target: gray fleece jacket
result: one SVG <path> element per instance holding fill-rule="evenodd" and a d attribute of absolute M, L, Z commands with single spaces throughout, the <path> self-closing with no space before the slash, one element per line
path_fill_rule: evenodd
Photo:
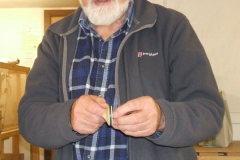
<path fill-rule="evenodd" d="M 196 154 L 192 146 L 214 135 L 221 129 L 224 109 L 223 104 L 219 95 L 217 85 L 208 60 L 204 50 L 200 42 L 186 17 L 180 13 L 170 9 L 167 9 L 159 5 L 155 5 L 145 0 L 136 0 L 134 6 L 135 16 L 133 24 L 130 31 L 121 44 L 118 51 L 115 73 L 115 79 L 117 99 L 119 105 L 131 99 L 146 95 L 152 96 L 159 105 L 166 118 L 166 126 L 164 131 L 161 136 L 152 135 L 152 136 L 139 138 L 129 137 L 128 142 L 129 160 L 192 160 L 197 159 Z M 19 105 L 19 127 L 21 135 L 30 143 L 48 149 L 56 149 L 55 153 L 54 160 L 73 160 L 73 149 L 72 142 L 77 142 L 88 135 L 78 135 L 73 132 L 69 124 L 69 112 L 75 99 L 68 99 L 68 85 L 69 73 L 75 51 L 79 26 L 78 21 L 82 9 L 78 8 L 75 13 L 52 25 L 47 29 L 42 41 L 38 48 L 38 54 L 36 59 L 27 79 L 26 91 Z"/>

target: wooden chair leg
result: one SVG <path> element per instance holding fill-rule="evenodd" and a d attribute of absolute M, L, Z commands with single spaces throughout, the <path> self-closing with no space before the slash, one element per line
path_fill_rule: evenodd
<path fill-rule="evenodd" d="M 0 132 L 0 160 L 4 160 L 4 142 L 1 137 L 2 137 Z"/>
<path fill-rule="evenodd" d="M 19 160 L 20 159 L 19 148 L 19 135 L 16 135 L 12 137 L 12 148 L 13 160 Z"/>
<path fill-rule="evenodd" d="M 4 140 L 2 138 L 2 133 L 1 135 L 2 131 L 2 112 L 0 109 L 0 160 L 3 160 L 4 158 Z"/>
<path fill-rule="evenodd" d="M 31 150 L 30 155 L 30 159 L 33 160 L 40 160 L 39 147 L 31 145 L 30 146 L 30 152 Z"/>
<path fill-rule="evenodd" d="M 44 160 L 52 160 L 53 151 L 51 150 L 44 150 Z"/>

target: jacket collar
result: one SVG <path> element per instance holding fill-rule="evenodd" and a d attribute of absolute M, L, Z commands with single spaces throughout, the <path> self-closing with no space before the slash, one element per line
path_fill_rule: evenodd
<path fill-rule="evenodd" d="M 135 30 L 142 27 L 142 26 L 154 24 L 156 22 L 157 16 L 156 10 L 154 6 L 151 2 L 149 2 L 146 0 L 137 0 L 136 2 L 135 0 L 134 12 L 135 10 L 134 16 L 135 14 L 134 20 L 134 24 L 136 24 L 131 26 L 133 26 L 132 30 Z"/>

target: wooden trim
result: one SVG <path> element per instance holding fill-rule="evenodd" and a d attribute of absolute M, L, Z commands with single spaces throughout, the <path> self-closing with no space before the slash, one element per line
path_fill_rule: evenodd
<path fill-rule="evenodd" d="M 0 138 L 5 139 L 6 139 L 10 137 L 17 136 L 19 135 L 19 129 L 17 128 L 15 129 L 4 131 L 1 132 L 2 137 Z"/>
<path fill-rule="evenodd" d="M 51 23 L 51 18 L 54 17 L 58 17 L 62 16 L 64 17 L 68 15 L 69 15 L 75 11 L 76 10 L 73 9 L 69 10 L 44 10 L 44 31 L 46 30 Z"/>
<path fill-rule="evenodd" d="M 21 71 L 24 72 L 29 73 L 30 69 L 29 67 L 19 66 L 14 64 L 4 63 L 0 62 L 0 68 L 13 70 L 17 71 Z"/>

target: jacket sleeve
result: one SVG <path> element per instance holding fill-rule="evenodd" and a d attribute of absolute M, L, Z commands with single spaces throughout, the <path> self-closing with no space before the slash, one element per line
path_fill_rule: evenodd
<path fill-rule="evenodd" d="M 175 147 L 191 146 L 200 142 L 218 133 L 222 126 L 224 108 L 212 70 L 209 61 L 201 44 L 197 36 L 186 17 L 183 17 L 179 22 L 174 29 L 171 40 L 169 44 L 168 60 L 169 78 L 169 99 L 156 99 L 162 110 L 165 115 L 166 125 L 164 132 L 158 138 L 151 136 L 146 138 L 157 144 L 166 146 Z"/>
<path fill-rule="evenodd" d="M 19 119 L 19 127 L 21 135 L 30 143 L 34 145 L 49 149 L 59 148 L 73 142 L 80 140 L 85 135 L 76 135 L 72 130 L 70 125 L 69 116 L 70 110 L 74 100 L 70 100 L 65 102 L 60 102 L 61 96 L 59 86 L 60 71 L 61 71 L 60 67 L 61 65 L 59 61 L 59 45 L 61 42 L 61 37 L 55 34 L 50 31 L 47 31 L 41 43 L 38 48 L 38 54 L 33 66 L 28 76 L 26 84 L 26 88 L 25 93 L 20 102 L 19 107 L 18 113 Z"/>

